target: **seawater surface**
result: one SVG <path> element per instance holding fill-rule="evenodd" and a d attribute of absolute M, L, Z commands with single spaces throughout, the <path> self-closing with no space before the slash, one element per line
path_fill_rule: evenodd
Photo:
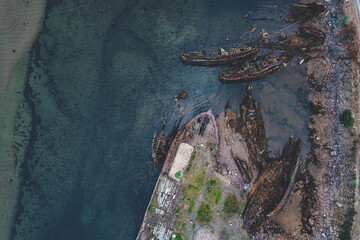
<path fill-rule="evenodd" d="M 77 0 L 50 0 L 47 6 L 44 25 L 31 51 L 23 100 L 18 109 L 16 124 L 17 135 L 28 131 L 28 145 L 24 147 L 21 193 L 13 233 L 13 239 L 43 240 L 120 239 L 135 239 L 161 167 L 153 166 L 151 156 L 151 144 L 154 131 L 161 127 L 161 121 L 167 116 L 170 126 L 178 117 L 174 112 L 174 97 L 181 89 L 188 89 L 190 96 L 186 104 L 184 122 L 201 111 L 212 108 L 216 114 L 222 112 L 228 100 L 233 111 L 237 111 L 246 86 L 254 86 L 253 92 L 263 111 L 267 134 L 271 139 L 270 144 L 274 152 L 279 151 L 289 136 L 300 137 L 303 142 L 303 158 L 309 149 L 307 128 L 308 110 L 298 102 L 306 103 L 308 89 L 304 66 L 298 64 L 299 59 L 293 59 L 286 68 L 255 82 L 226 85 L 217 80 L 219 68 L 201 68 L 181 65 L 178 55 L 185 50 L 199 50 L 206 48 L 231 47 L 254 39 L 263 27 L 272 37 L 282 32 L 292 32 L 295 26 L 282 30 L 292 24 L 281 21 L 281 15 L 295 0 L 277 0 L 225 1 L 207 0 L 190 1 L 142 0 Z M 254 32 L 245 34 L 255 28 Z M 242 17 L 250 12 L 247 18 Z"/>

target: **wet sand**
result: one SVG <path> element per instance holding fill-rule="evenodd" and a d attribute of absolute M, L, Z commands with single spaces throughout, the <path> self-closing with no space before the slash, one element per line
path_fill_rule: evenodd
<path fill-rule="evenodd" d="M 14 213 L 17 201 L 19 184 L 18 175 L 18 171 L 13 151 L 15 110 L 17 106 L 18 98 L 16 92 L 22 91 L 24 83 L 27 66 L 27 59 L 26 54 L 30 48 L 41 26 L 45 5 L 45 0 L 25 1 L 0 0 L 0 5 L 0 102 L 0 151 L 1 155 L 0 172 L 0 201 L 3 205 L 0 209 L 0 239 L 9 239 L 11 231 L 11 226 L 14 220 Z"/>

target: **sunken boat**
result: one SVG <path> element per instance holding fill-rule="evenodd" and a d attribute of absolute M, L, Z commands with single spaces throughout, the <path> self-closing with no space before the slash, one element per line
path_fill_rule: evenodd
<path fill-rule="evenodd" d="M 248 160 L 242 160 L 232 155 L 243 179 L 248 184 L 245 191 L 248 197 L 242 216 L 244 226 L 253 237 L 265 226 L 270 226 L 271 218 L 279 213 L 286 202 L 294 185 L 297 173 L 301 163 L 299 155 L 301 147 L 301 143 L 299 139 L 294 140 L 291 136 L 283 148 L 281 155 L 276 153 L 274 158 L 268 154 L 268 148 L 269 142 L 266 136 L 264 123 L 259 105 L 252 95 L 252 87 L 248 87 L 245 93 L 240 107 L 239 114 L 235 119 L 230 117 L 228 122 L 229 126 L 239 132 L 246 141 L 248 152 Z"/>
<path fill-rule="evenodd" d="M 201 52 L 183 52 L 180 58 L 183 63 L 186 64 L 198 66 L 224 66 L 229 65 L 235 62 L 243 62 L 254 59 L 259 51 L 259 48 L 249 47 L 244 48 L 240 47 L 235 47 L 237 48 L 232 48 L 227 51 L 225 49 L 221 48 L 217 51 L 207 54 L 205 51 Z"/>
<path fill-rule="evenodd" d="M 325 41 L 326 37 L 325 33 L 322 31 L 316 28 L 308 26 L 299 26 L 301 27 L 297 28 L 296 33 L 298 36 L 304 38 L 308 40 L 319 41 Z"/>
<path fill-rule="evenodd" d="M 292 21 L 293 22 L 305 22 L 319 16 L 324 13 L 326 12 L 326 8 L 324 5 L 313 2 L 314 3 L 300 4 L 294 4 L 294 5 L 290 7 L 290 16 L 288 20 Z"/>
<path fill-rule="evenodd" d="M 290 138 L 284 147 L 280 158 L 270 159 L 267 162 L 266 168 L 262 169 L 253 186 L 243 213 L 243 218 L 245 225 L 245 227 L 251 234 L 257 231 L 264 220 L 268 218 L 276 215 L 280 212 L 286 201 L 290 193 L 295 182 L 295 179 L 301 163 L 299 156 L 301 144 L 299 139 L 295 140 Z"/>
<path fill-rule="evenodd" d="M 228 69 L 220 70 L 219 81 L 225 83 L 233 83 L 250 81 L 257 80 L 263 78 L 269 74 L 274 72 L 278 70 L 282 65 L 282 61 L 279 57 L 275 56 L 270 56 L 258 60 L 254 62 L 247 62 L 242 65 L 235 65 Z"/>

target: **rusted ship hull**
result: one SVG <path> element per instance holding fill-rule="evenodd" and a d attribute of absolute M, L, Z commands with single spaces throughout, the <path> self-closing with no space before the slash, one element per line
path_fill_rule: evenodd
<path fill-rule="evenodd" d="M 312 27 L 306 26 L 300 26 L 296 31 L 296 33 L 297 35 L 306 39 L 314 40 L 319 41 L 323 41 L 327 38 L 326 37 L 325 33 L 318 29 Z"/>
<path fill-rule="evenodd" d="M 202 138 L 207 139 L 206 144 L 209 145 L 219 147 L 219 139 L 217 126 L 214 114 L 213 114 L 211 109 L 197 115 L 187 122 L 177 133 L 169 149 L 160 175 L 157 182 L 146 212 L 136 239 L 140 240 L 157 239 L 170 239 L 173 233 L 175 232 L 178 207 L 183 205 L 183 198 L 185 185 L 178 177 L 179 172 L 185 172 L 189 163 L 183 166 L 182 171 L 178 171 L 179 161 L 176 159 L 183 157 L 182 155 L 184 146 L 189 149 L 196 148 L 193 146 L 201 145 L 195 141 Z M 173 171 L 176 167 L 176 173 L 174 176 Z M 187 152 L 191 157 L 192 152 Z"/>
<path fill-rule="evenodd" d="M 188 53 L 185 52 L 181 54 L 180 60 L 181 60 L 183 64 L 189 65 L 200 66 L 227 66 L 235 62 L 244 62 L 252 59 L 256 56 L 259 51 L 259 49 L 255 49 L 255 48 L 248 51 L 238 55 L 234 56 L 220 56 L 216 58 L 208 57 L 195 57 L 187 56 Z"/>
<path fill-rule="evenodd" d="M 268 68 L 260 72 L 243 74 L 236 74 L 236 70 L 220 70 L 219 79 L 220 82 L 225 83 L 232 83 L 245 82 L 257 80 L 263 78 L 268 75 L 280 69 L 281 64 L 278 64 L 278 65 Z M 231 76 L 225 76 L 224 71 L 232 71 L 235 73 Z"/>
<path fill-rule="evenodd" d="M 284 205 L 292 189 L 300 165 L 299 154 L 301 145 L 300 140 L 294 141 L 291 137 L 284 147 L 283 151 L 280 158 L 270 159 L 266 165 L 266 168 L 262 169 L 249 194 L 249 198 L 244 210 L 243 217 L 245 226 L 250 233 L 254 233 L 266 219 L 279 213 Z"/>
<path fill-rule="evenodd" d="M 219 140 L 218 129 L 216 123 L 215 117 L 211 109 L 208 110 L 197 115 L 190 120 L 181 128 L 176 136 L 173 141 L 170 147 L 163 165 L 162 169 L 162 173 L 166 173 L 168 171 L 171 164 L 171 158 L 173 157 L 174 151 L 177 145 L 182 138 L 184 133 L 189 126 L 201 117 L 204 116 L 210 116 L 215 126 L 215 133 L 217 141 L 217 145 L 219 146 Z"/>
<path fill-rule="evenodd" d="M 294 5 L 290 7 L 290 21 L 299 22 L 305 22 L 322 14 L 326 12 L 326 9 L 324 5 L 313 2 L 314 3 L 302 4 L 294 4 Z"/>
<path fill-rule="evenodd" d="M 269 217 L 277 215 L 281 210 L 282 208 L 285 204 L 287 199 L 290 194 L 295 182 L 296 176 L 300 166 L 301 160 L 300 162 L 300 158 L 298 158 L 296 166 L 294 170 L 289 184 L 283 197 L 279 203 L 272 212 L 269 213 L 268 216 Z"/>

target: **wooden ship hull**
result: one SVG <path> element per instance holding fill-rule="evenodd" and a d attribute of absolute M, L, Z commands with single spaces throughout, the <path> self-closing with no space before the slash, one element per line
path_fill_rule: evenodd
<path fill-rule="evenodd" d="M 180 57 L 181 61 L 185 64 L 199 66 L 226 66 L 231 64 L 235 62 L 244 62 L 255 58 L 260 49 L 250 47 L 246 49 L 234 48 L 229 50 L 229 52 L 223 51 L 223 48 L 220 53 L 214 52 L 208 56 L 203 52 L 183 52 Z"/>
<path fill-rule="evenodd" d="M 272 159 L 260 173 L 253 186 L 243 213 L 243 217 L 245 226 L 249 232 L 256 232 L 259 227 L 264 220 L 279 213 L 284 205 L 290 193 L 295 182 L 296 175 L 300 166 L 300 159 L 298 156 L 301 144 L 299 140 L 294 141 L 291 137 L 284 147 L 282 154 L 279 159 Z"/>
<path fill-rule="evenodd" d="M 282 63 L 280 59 L 276 61 L 276 62 L 268 64 L 268 66 L 260 66 L 259 68 L 259 63 L 254 63 L 256 64 L 248 69 L 242 69 L 235 67 L 228 69 L 224 70 L 220 70 L 219 77 L 219 81 L 223 83 L 231 83 L 244 82 L 257 80 L 263 78 L 268 75 L 276 71 L 281 67 Z"/>
<path fill-rule="evenodd" d="M 326 12 L 326 9 L 324 5 L 313 2 L 314 3 L 302 4 L 294 4 L 294 5 L 290 7 L 290 21 L 299 22 L 305 22 Z"/>
<path fill-rule="evenodd" d="M 325 41 L 326 37 L 325 33 L 322 31 L 313 27 L 305 26 L 299 26 L 301 27 L 297 28 L 296 33 L 297 35 L 306 39 L 318 41 Z"/>
<path fill-rule="evenodd" d="M 281 200 L 277 205 L 274 210 L 270 212 L 267 216 L 269 217 L 274 216 L 280 213 L 280 212 L 282 208 L 285 204 L 287 199 L 290 194 L 295 182 L 297 173 L 299 169 L 301 161 L 300 162 L 300 158 L 298 158 L 295 168 L 293 171 L 292 176 L 290 180 L 290 182 Z"/>
<path fill-rule="evenodd" d="M 192 154 L 196 147 L 202 145 L 204 149 L 212 149 L 215 145 L 215 149 L 219 149 L 219 140 L 217 124 L 211 109 L 197 115 L 187 122 L 177 133 L 168 150 L 165 161 L 147 209 L 137 237 L 138 240 L 159 239 L 170 239 L 176 228 L 177 210 L 179 206 L 183 205 L 184 191 L 187 185 L 183 183 L 187 169 L 190 163 Z M 187 154 L 187 158 L 183 156 Z"/>

